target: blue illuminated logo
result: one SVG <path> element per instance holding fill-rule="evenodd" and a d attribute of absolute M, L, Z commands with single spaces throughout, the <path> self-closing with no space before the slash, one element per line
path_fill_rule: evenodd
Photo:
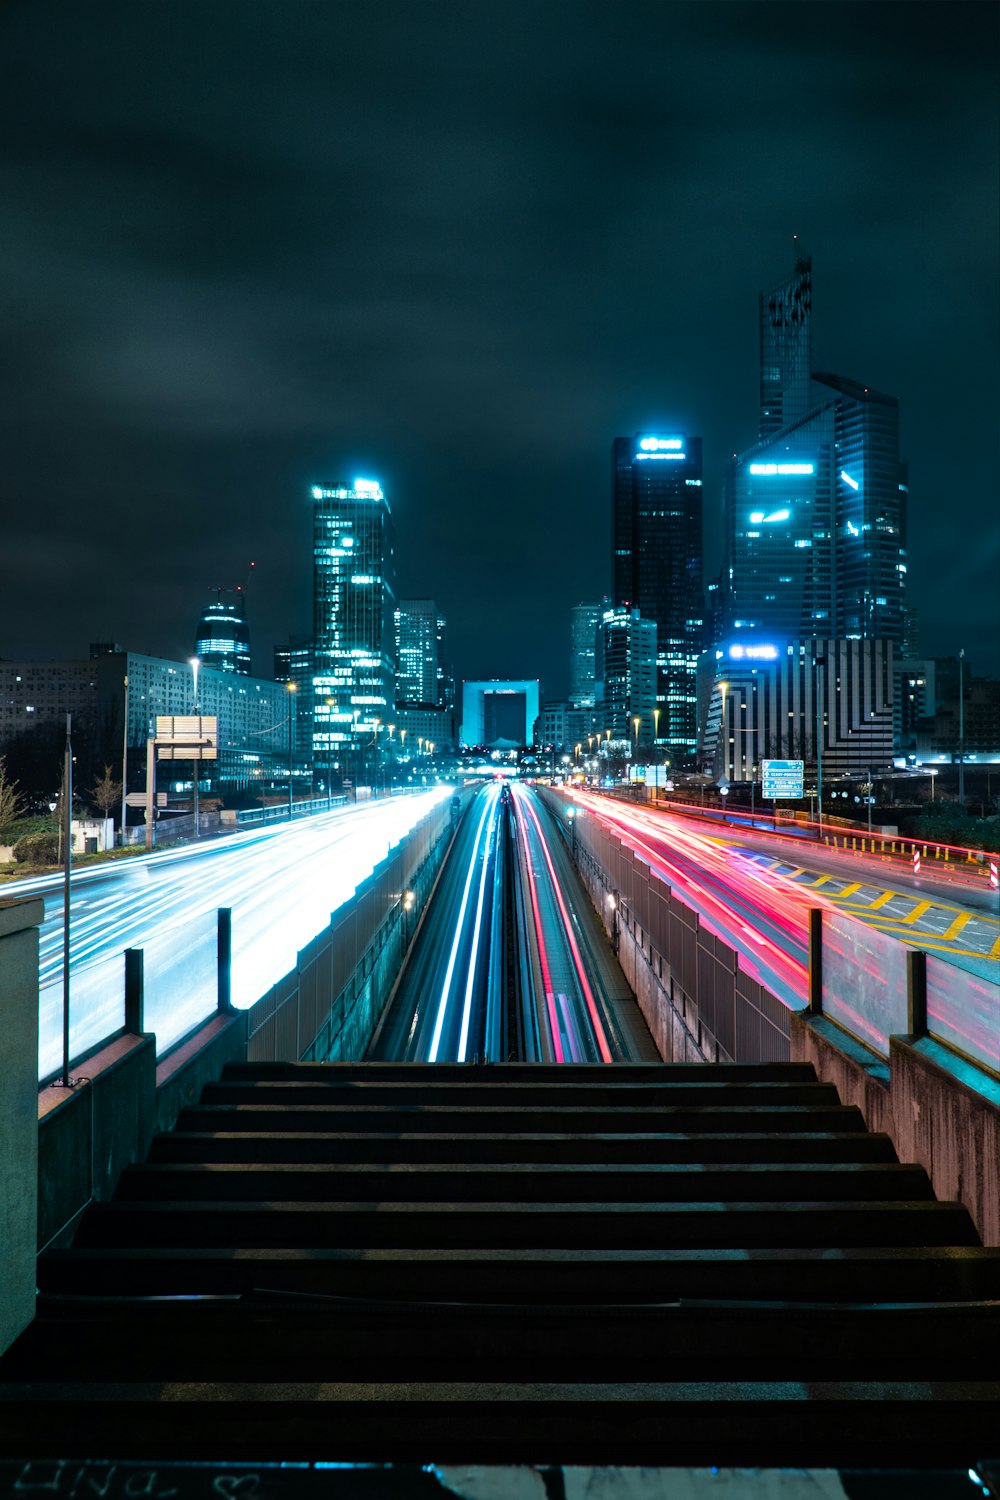
<path fill-rule="evenodd" d="M 810 463 L 752 463 L 749 467 L 750 474 L 756 476 L 767 476 L 812 475 L 814 471 L 814 465 Z"/>
<path fill-rule="evenodd" d="M 748 645 L 734 644 L 729 647 L 729 658 L 735 660 L 775 660 L 778 656 L 778 649 L 773 645 Z"/>
<path fill-rule="evenodd" d="M 850 476 L 845 470 L 840 470 L 840 479 L 848 485 L 852 490 L 857 491 L 859 490 L 859 483 Z"/>
<path fill-rule="evenodd" d="M 683 439 L 678 437 L 671 437 L 665 438 L 650 436 L 641 439 L 639 445 L 640 451 L 652 453 L 667 450 L 679 450 L 683 448 Z"/>
<path fill-rule="evenodd" d="M 377 481 L 361 478 L 354 480 L 354 492 L 357 497 L 378 500 L 384 499 L 384 495 L 380 485 Z"/>

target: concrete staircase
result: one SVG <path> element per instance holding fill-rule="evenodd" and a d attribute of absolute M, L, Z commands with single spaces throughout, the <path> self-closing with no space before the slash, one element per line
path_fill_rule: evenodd
<path fill-rule="evenodd" d="M 228 1069 L 154 1146 L 148 1162 L 124 1173 L 114 1201 L 88 1208 L 71 1247 L 40 1258 L 38 1317 L 0 1364 L 0 1457 L 145 1458 L 751 1465 L 970 1464 L 1000 1448 L 1000 1251 L 983 1249 L 963 1206 L 935 1201 L 923 1169 L 897 1163 L 892 1148 L 805 1065 L 433 1066 L 429 1065 L 256 1065 Z"/>

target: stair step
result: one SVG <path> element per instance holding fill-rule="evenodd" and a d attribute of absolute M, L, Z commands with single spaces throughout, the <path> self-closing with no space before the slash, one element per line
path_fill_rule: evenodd
<path fill-rule="evenodd" d="M 321 1163 L 158 1164 L 125 1169 L 116 1194 L 118 1200 L 323 1203 L 396 1202 L 463 1205 L 481 1202 L 518 1206 L 589 1202 L 653 1205 L 658 1209 L 667 1205 L 737 1200 L 743 1203 L 778 1203 L 788 1201 L 935 1201 L 924 1169 L 914 1165 L 851 1163 L 605 1164 L 394 1164 L 346 1163 L 333 1168 Z"/>
<path fill-rule="evenodd" d="M 177 1131 L 213 1131 L 223 1120 L 230 1131 L 286 1131 L 341 1134 L 345 1130 L 397 1134 L 491 1135 L 496 1133 L 543 1134 L 648 1133 L 651 1113 L 642 1108 L 620 1110 L 563 1108 L 517 1110 L 500 1106 L 472 1111 L 459 1107 L 349 1107 L 342 1105 L 257 1102 L 218 1102 L 186 1107 L 180 1114 Z M 666 1131 L 683 1133 L 782 1132 L 865 1132 L 864 1120 L 859 1109 L 834 1102 L 830 1104 L 680 1107 L 659 1107 L 652 1118 Z"/>
<path fill-rule="evenodd" d="M 761 1132 L 702 1134 L 603 1134 L 591 1135 L 499 1134 L 460 1136 L 428 1133 L 401 1135 L 384 1132 L 293 1132 L 179 1131 L 155 1137 L 150 1151 L 151 1162 L 247 1162 L 403 1163 L 464 1162 L 469 1164 L 530 1162 L 565 1163 L 793 1162 L 896 1162 L 896 1154 L 888 1135 L 858 1131 L 785 1133 Z"/>
<path fill-rule="evenodd" d="M 429 1246 L 446 1249 L 701 1247 L 762 1247 L 890 1245 L 974 1245 L 978 1240 L 967 1210 L 959 1203 L 859 1201 L 805 1202 L 760 1204 L 751 1202 L 683 1203 L 564 1202 L 518 1205 L 486 1201 L 457 1206 L 450 1202 L 296 1203 L 135 1203 L 119 1200 L 91 1205 L 82 1219 L 77 1241 L 80 1245 L 189 1245 L 270 1248 L 341 1248 Z"/>
<path fill-rule="evenodd" d="M 839 1104 L 839 1097 L 833 1084 L 806 1081 L 792 1082 L 723 1079 L 717 1072 L 699 1081 L 696 1067 L 685 1081 L 613 1082 L 614 1068 L 604 1067 L 593 1082 L 576 1084 L 512 1082 L 494 1085 L 475 1082 L 355 1081 L 343 1080 L 334 1072 L 327 1079 L 317 1074 L 300 1081 L 230 1078 L 205 1085 L 200 1101 L 204 1104 L 270 1103 L 284 1105 L 331 1104 L 361 1108 L 385 1107 L 422 1110 L 435 1105 L 470 1109 L 496 1107 L 502 1098 L 504 1108 L 628 1108 L 646 1111 L 681 1105 L 709 1106 Z"/>
<path fill-rule="evenodd" d="M 1000 1249 L 977 1246 L 841 1246 L 832 1255 L 828 1247 L 756 1248 L 751 1258 L 743 1248 L 594 1250 L 530 1249 L 491 1250 L 346 1248 L 281 1249 L 164 1247 L 134 1248 L 116 1245 L 49 1251 L 38 1263 L 39 1287 L 44 1291 L 91 1295 L 193 1295 L 246 1294 L 262 1287 L 292 1293 L 377 1299 L 550 1304 L 597 1302 L 652 1302 L 690 1298 L 849 1302 L 863 1299 L 891 1302 L 1000 1299 Z"/>

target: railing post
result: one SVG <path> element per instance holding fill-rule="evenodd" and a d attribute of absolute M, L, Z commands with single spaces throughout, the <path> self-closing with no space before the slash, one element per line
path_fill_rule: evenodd
<path fill-rule="evenodd" d="M 227 1014 L 233 1011 L 231 996 L 232 921 L 232 908 L 218 908 L 217 1006 L 220 1013 Z"/>
<path fill-rule="evenodd" d="M 921 1037 L 927 1035 L 927 954 L 919 950 L 909 950 L 906 956 L 907 970 L 907 1029 L 910 1036 Z"/>
<path fill-rule="evenodd" d="M 140 948 L 129 948 L 124 951 L 125 967 L 125 1031 L 133 1035 L 142 1035 L 144 1031 L 144 950 Z"/>
<path fill-rule="evenodd" d="M 822 908 L 810 908 L 808 914 L 808 951 L 809 955 L 808 978 L 808 1015 L 822 1015 L 822 989 L 823 985 L 822 966 Z"/>

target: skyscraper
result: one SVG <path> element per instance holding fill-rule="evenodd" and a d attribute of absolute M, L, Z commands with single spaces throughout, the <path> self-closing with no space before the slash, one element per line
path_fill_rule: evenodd
<path fill-rule="evenodd" d="M 379 726 L 385 725 L 394 705 L 395 681 L 394 611 L 395 607 L 394 525 L 389 503 L 377 481 L 357 478 L 352 485 L 341 483 L 311 486 L 314 509 L 314 700 L 313 745 L 315 765 L 333 767 L 344 753 L 376 744 Z"/>
<path fill-rule="evenodd" d="M 603 608 L 599 603 L 579 603 L 571 609 L 570 703 L 575 708 L 593 708 L 595 703 L 595 658 L 596 636 Z"/>
<path fill-rule="evenodd" d="M 728 464 L 724 490 L 724 559 L 714 633 L 717 642 L 749 633 L 780 642 L 812 636 L 902 640 L 906 570 L 906 474 L 898 453 L 899 401 L 841 376 L 811 372 L 811 260 L 798 254 L 792 274 L 760 294 L 760 441 Z"/>
<path fill-rule="evenodd" d="M 817 396 L 833 403 L 837 458 L 833 486 L 834 533 L 836 541 L 836 634 L 847 637 L 888 639 L 901 647 L 905 622 L 907 474 L 899 456 L 899 400 L 840 376 L 816 373 L 812 381 Z"/>
<path fill-rule="evenodd" d="M 210 589 L 210 600 L 201 615 L 196 632 L 195 653 L 203 666 L 211 669 L 250 676 L 251 668 L 250 634 L 245 614 L 245 599 L 242 589 L 223 590 L 220 586 Z"/>
<path fill-rule="evenodd" d="M 812 275 L 811 258 L 797 254 L 793 272 L 759 294 L 760 419 L 759 436 L 763 441 L 807 415 L 813 403 L 810 385 L 812 371 L 811 334 Z"/>
<path fill-rule="evenodd" d="M 678 434 L 637 434 L 635 438 L 616 437 L 612 451 L 614 605 L 638 610 L 643 619 L 655 622 L 657 654 L 656 704 L 659 710 L 658 741 L 683 754 L 693 753 L 696 743 L 696 666 L 703 635 L 702 554 L 702 439 Z"/>
<path fill-rule="evenodd" d="M 609 731 L 611 740 L 636 746 L 653 744 L 657 714 L 657 629 L 654 621 L 643 619 L 638 610 L 616 606 L 603 612 L 597 638 L 597 663 L 598 729 Z"/>
<path fill-rule="evenodd" d="M 418 599 L 399 599 L 395 612 L 395 633 L 397 662 L 396 683 L 397 704 L 438 706 L 438 614 L 434 599 Z"/>

